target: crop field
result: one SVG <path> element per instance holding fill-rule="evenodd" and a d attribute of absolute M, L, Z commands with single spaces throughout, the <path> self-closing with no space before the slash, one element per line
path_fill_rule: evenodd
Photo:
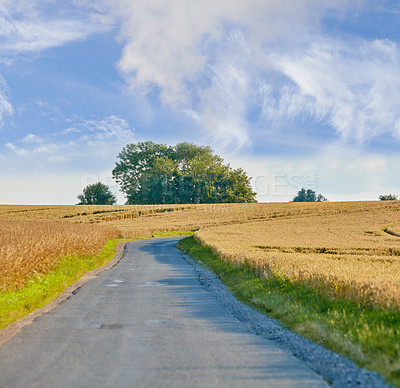
<path fill-rule="evenodd" d="M 250 265 L 259 275 L 271 278 L 275 277 L 287 279 L 303 286 L 314 288 L 331 298 L 342 298 L 367 306 L 400 309 L 400 202 L 396 201 L 391 203 L 378 202 L 334 203 L 317 203 L 306 205 L 301 204 L 271 205 L 280 211 L 273 217 L 204 229 L 195 233 L 195 237 L 202 245 L 210 246 L 223 260 Z"/>
<path fill-rule="evenodd" d="M 188 230 L 200 227 L 200 222 L 205 222 L 209 225 L 219 224 L 224 218 L 220 218 L 220 214 L 230 214 L 230 205 L 116 205 L 98 205 L 48 206 L 24 206 L 0 205 L 0 220 L 22 220 L 61 221 L 69 223 L 87 224 L 87 223 L 113 226 L 120 230 L 125 237 L 139 237 L 151 234 L 155 232 L 162 232 Z M 237 211 L 231 214 L 236 216 L 241 213 Z"/>
<path fill-rule="evenodd" d="M 379 212 L 396 204 L 377 202 L 349 202 L 345 203 L 284 203 L 218 204 L 182 205 L 93 205 L 47 206 L 0 205 L 0 220 L 23 220 L 62 221 L 70 223 L 91 223 L 117 227 L 125 237 L 146 236 L 154 232 L 163 232 L 198 229 L 201 224 L 207 229 L 215 226 L 247 223 L 253 221 L 288 219 L 301 216 L 307 217 L 339 214 L 344 215 L 367 212 Z M 400 226 L 396 227 L 400 234 Z"/>
<path fill-rule="evenodd" d="M 64 256 L 87 254 L 96 254 L 104 247 L 108 240 L 119 236 L 119 231 L 114 228 L 101 226 L 70 224 L 63 222 L 4 220 L 0 220 L 0 292 L 7 291 L 14 291 L 25 286 L 30 278 L 35 275 L 41 276 L 52 270 Z"/>
<path fill-rule="evenodd" d="M 342 297 L 366 304 L 400 308 L 400 203 L 396 201 L 383 202 L 236 204 L 192 205 L 50 206 L 24 206 L 0 205 L 0 289 L 23 286 L 31 274 L 44 273 L 52 268 L 60 257 L 74 253 L 89 253 L 100 250 L 108 239 L 119 237 L 127 238 L 145 236 L 160 232 L 164 232 L 201 229 L 194 235 L 202 244 L 211 246 L 225 260 L 249 263 L 261 276 L 274 277 L 285 277 L 291 280 L 317 289 L 332 297 Z"/>
<path fill-rule="evenodd" d="M 154 233 L 193 230 L 200 228 L 201 223 L 206 228 L 221 225 L 251 221 L 255 219 L 266 219 L 287 214 L 286 205 L 277 206 L 250 204 L 246 205 L 221 204 L 217 205 L 158 205 L 86 206 L 82 205 L 64 206 L 40 206 L 0 205 L 0 291 L 18 289 L 25 286 L 29 278 L 36 274 L 42 275 L 53 270 L 63 256 L 74 254 L 89 254 L 100 251 L 108 239 L 119 237 L 130 238 L 148 236 Z M 304 205 L 302 212 L 313 211 Z"/>

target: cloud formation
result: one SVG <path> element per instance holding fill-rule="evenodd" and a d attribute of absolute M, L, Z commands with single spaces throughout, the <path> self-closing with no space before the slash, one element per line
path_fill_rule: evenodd
<path fill-rule="evenodd" d="M 32 52 L 36 53 L 42 50 L 63 45 L 67 43 L 85 39 L 90 35 L 104 31 L 110 28 L 110 21 L 106 15 L 107 8 L 100 9 L 93 4 L 77 1 L 61 5 L 56 1 L 49 1 L 39 2 L 27 0 L 1 0 L 0 5 L 0 50 L 2 54 L 1 61 L 9 63 L 17 57 Z"/>
<path fill-rule="evenodd" d="M 118 67 L 132 89 L 149 93 L 155 90 L 165 105 L 186 109 L 213 138 L 227 148 L 237 148 L 249 143 L 249 127 L 247 121 L 250 100 L 256 98 L 252 90 L 257 77 L 269 66 L 263 51 L 267 45 L 276 45 L 279 41 L 292 44 L 304 38 L 298 38 L 318 31 L 320 19 L 327 10 L 340 10 L 344 8 L 346 1 L 327 1 L 322 4 L 317 0 L 290 0 L 283 2 L 260 0 L 206 1 L 168 0 L 150 0 L 146 2 L 134 2 L 126 0 L 113 1 L 121 23 L 119 38 L 124 47 Z"/>
<path fill-rule="evenodd" d="M 58 142 L 56 143 L 43 139 L 31 134 L 26 138 L 22 139 L 18 142 L 26 144 L 22 147 L 10 142 L 9 142 L 4 146 L 10 151 L 21 157 L 32 159 L 32 161 L 37 160 L 40 164 L 41 162 L 50 163 L 60 163 L 69 161 L 74 156 L 78 155 L 76 148 L 77 144 L 71 141 L 64 143 Z M 29 141 L 29 138 L 35 137 L 35 141 Z"/>
<path fill-rule="evenodd" d="M 400 115 L 397 110 L 400 100 L 399 46 L 390 40 L 369 40 L 347 36 L 328 37 L 322 22 L 327 15 L 334 18 L 356 8 L 361 12 L 378 6 L 363 0 L 354 1 L 351 5 L 346 0 L 289 0 L 278 2 L 274 0 L 205 0 L 201 2 L 193 0 L 149 0 L 144 2 L 127 0 L 77 0 L 61 4 L 54 0 L 42 2 L 3 0 L 0 4 L 0 49 L 4 54 L 2 61 L 11 61 L 16 57 L 86 38 L 92 34 L 108 32 L 112 26 L 123 49 L 117 66 L 134 95 L 146 96 L 155 106 L 159 103 L 189 117 L 217 148 L 231 151 L 250 145 L 255 137 L 263 133 L 278 139 L 280 128 L 290 121 L 312 120 L 325 126 L 322 130 L 331 130 L 345 143 L 363 144 L 388 133 L 400 141 Z M 0 118 L 12 114 L 12 107 L 0 87 Z M 121 124 L 118 129 L 124 138 L 125 127 Z"/>
<path fill-rule="evenodd" d="M 86 129 L 85 133 L 88 141 L 88 145 L 94 146 L 115 144 L 119 146 L 123 146 L 127 143 L 133 143 L 136 141 L 133 128 L 132 130 L 127 121 L 114 115 L 98 120 L 90 120 L 84 119 L 80 125 L 82 128 Z"/>
<path fill-rule="evenodd" d="M 279 103 L 274 106 L 266 101 L 264 111 L 266 117 L 278 119 L 285 116 L 293 118 L 303 114 L 320 121 L 326 120 L 340 135 L 343 140 L 357 144 L 361 144 L 386 133 L 390 134 L 400 140 L 400 113 L 398 109 L 400 102 L 400 51 L 396 44 L 388 40 L 379 40 L 369 41 L 361 39 L 352 39 L 346 42 L 325 38 L 312 43 L 307 49 L 301 52 L 278 54 L 270 54 L 269 61 L 288 78 L 280 92 Z"/>
<path fill-rule="evenodd" d="M 78 0 L 61 6 L 59 2 L 52 0 L 40 2 L 25 0 L 0 0 L 0 63 L 10 66 L 17 60 L 22 58 L 27 59 L 43 50 L 63 45 L 67 43 L 82 40 L 94 34 L 106 31 L 111 27 L 111 20 L 106 16 L 108 8 Z M 6 82 L 0 73 L 0 129 L 3 125 L 5 117 L 13 115 L 13 107 L 8 97 Z"/>
<path fill-rule="evenodd" d="M 396 44 L 388 40 L 367 41 L 360 38 L 330 38 L 325 35 L 321 22 L 328 12 L 343 12 L 354 7 L 364 8 L 367 3 L 358 0 L 350 6 L 344 1 L 293 0 L 282 2 L 259 0 L 210 1 L 200 2 L 181 0 L 150 0 L 144 3 L 118 0 L 114 8 L 120 24 L 119 40 L 125 45 L 118 67 L 133 90 L 147 93 L 156 92 L 163 103 L 186 112 L 223 148 L 232 150 L 251 144 L 252 128 L 273 124 L 278 127 L 290 120 L 313 120 L 327 125 L 340 136 L 342 141 L 361 144 L 387 133 L 400 139 L 400 117 L 396 108 L 400 102 L 398 48 Z"/>
<path fill-rule="evenodd" d="M 125 44 L 119 67 L 133 86 L 143 86 L 155 84 L 162 88 L 162 98 L 167 102 L 181 101 L 187 87 L 185 83 L 194 79 L 212 59 L 212 50 L 217 55 L 225 41 L 225 35 L 235 29 L 241 30 L 246 35 L 251 47 L 259 50 L 263 44 L 288 35 L 296 36 L 299 31 L 306 32 L 317 29 L 320 18 L 326 10 L 334 8 L 339 9 L 343 8 L 344 1 L 326 1 L 323 6 L 319 0 L 288 0 L 282 3 L 270 0 L 234 0 L 229 2 L 223 1 L 205 0 L 201 2 L 182 0 L 150 0 L 146 2 L 133 2 L 129 0 L 113 0 L 116 11 L 120 11 L 121 30 L 119 39 Z"/>
<path fill-rule="evenodd" d="M 11 116 L 13 112 L 13 108 L 10 102 L 9 101 L 7 94 L 7 86 L 2 76 L 0 74 L 0 130 L 3 126 L 4 121 L 4 117 Z"/>
<path fill-rule="evenodd" d="M 77 157 L 85 156 L 85 158 L 100 156 L 105 159 L 115 157 L 115 153 L 128 143 L 136 141 L 134 131 L 125 120 L 116 116 L 111 116 L 100 119 L 75 119 L 74 125 L 56 135 L 44 136 L 30 133 L 16 142 L 8 142 L 5 146 L 8 150 L 20 157 L 29 159 L 34 163 L 49 163 L 53 164 L 66 163 Z M 65 136 L 69 136 L 69 140 L 65 140 Z"/>

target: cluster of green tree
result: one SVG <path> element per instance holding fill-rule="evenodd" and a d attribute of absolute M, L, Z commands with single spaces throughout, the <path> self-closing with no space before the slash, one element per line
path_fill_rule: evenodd
<path fill-rule="evenodd" d="M 255 197 L 256 193 L 252 189 L 250 185 L 250 179 L 242 168 L 232 169 L 229 164 L 225 164 L 222 158 L 214 154 L 210 147 L 203 147 L 188 143 L 180 143 L 173 147 L 148 141 L 125 146 L 118 156 L 119 160 L 112 172 L 113 176 L 119 184 L 127 199 L 127 204 L 161 204 L 184 203 L 197 204 L 201 203 L 256 202 Z"/>
<path fill-rule="evenodd" d="M 398 200 L 398 197 L 395 195 L 389 194 L 387 195 L 381 195 L 379 196 L 379 200 L 383 201 L 394 200 Z"/>
<path fill-rule="evenodd" d="M 98 181 L 97 183 L 89 185 L 85 187 L 82 194 L 78 195 L 79 205 L 114 205 L 117 201 L 115 195 L 111 192 L 108 186 Z"/>
<path fill-rule="evenodd" d="M 292 202 L 326 202 L 329 200 L 321 194 L 317 195 L 315 191 L 310 189 L 300 188 L 302 189 L 298 191 L 297 195 L 293 198 Z"/>
<path fill-rule="evenodd" d="M 114 178 L 119 184 L 127 199 L 126 204 L 170 204 L 235 203 L 256 202 L 256 194 L 251 188 L 250 179 L 242 168 L 233 169 L 229 164 L 225 164 L 222 158 L 214 153 L 210 147 L 200 146 L 185 142 L 172 146 L 147 141 L 147 142 L 132 143 L 125 146 L 118 156 L 118 161 L 112 172 Z M 116 204 L 116 197 L 107 186 L 99 182 L 85 187 L 82 194 L 78 196 L 79 204 Z M 328 200 L 321 194 L 317 195 L 314 190 L 302 188 L 293 199 L 293 202 L 324 202 Z"/>

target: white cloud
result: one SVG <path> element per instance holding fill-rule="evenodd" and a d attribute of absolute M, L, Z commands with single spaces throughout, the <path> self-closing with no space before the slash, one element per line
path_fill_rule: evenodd
<path fill-rule="evenodd" d="M 5 146 L 6 148 L 15 153 L 19 156 L 24 157 L 29 157 L 31 152 L 26 149 L 15 146 L 13 143 L 8 142 Z"/>
<path fill-rule="evenodd" d="M 268 124 L 275 124 L 278 129 L 291 120 L 313 120 L 330 126 L 346 142 L 362 144 L 387 132 L 400 139 L 400 121 L 397 108 L 400 102 L 400 79 L 398 46 L 388 40 L 330 39 L 324 36 L 321 20 L 330 11 L 342 11 L 370 5 L 363 1 L 349 3 L 345 1 L 292 0 L 288 1 L 244 0 L 223 1 L 151 0 L 145 2 L 113 1 L 114 9 L 120 11 L 120 41 L 125 45 L 118 67 L 133 90 L 147 93 L 154 90 L 159 93 L 162 102 L 189 113 L 212 137 L 219 149 L 238 149 L 250 143 L 253 125 L 249 120 L 252 109 L 258 106 Z"/>
<path fill-rule="evenodd" d="M 3 125 L 5 116 L 11 116 L 13 113 L 13 108 L 10 102 L 9 101 L 7 94 L 7 86 L 5 81 L 1 75 L 0 76 L 0 129 Z"/>
<path fill-rule="evenodd" d="M 262 53 L 265 45 L 276 45 L 278 39 L 283 43 L 292 45 L 311 33 L 318 31 L 321 18 L 327 10 L 340 10 L 346 7 L 346 1 L 290 0 L 278 2 L 274 0 L 191 1 L 185 0 L 151 0 L 144 2 L 125 0 L 109 0 L 119 12 L 121 26 L 120 40 L 124 45 L 122 56 L 118 64 L 120 70 L 133 90 L 148 93 L 154 90 L 159 93 L 162 103 L 182 109 L 198 119 L 203 128 L 212 133 L 215 140 L 228 148 L 237 148 L 249 143 L 247 120 L 249 98 L 255 98 L 252 89 L 257 71 L 264 71 L 268 64 Z"/>
<path fill-rule="evenodd" d="M 120 68 L 134 86 L 156 84 L 161 87 L 164 100 L 170 102 L 182 100 L 185 89 L 185 81 L 192 80 L 208 61 L 209 48 L 220 43 L 231 25 L 243 30 L 252 42 L 256 42 L 257 46 L 276 37 L 288 35 L 288 25 L 290 35 L 295 35 L 295 30 L 314 29 L 318 25 L 320 17 L 326 9 L 343 7 L 344 1 L 328 1 L 323 4 L 318 0 L 287 0 L 283 2 L 260 0 L 242 0 L 224 1 L 206 0 L 201 2 L 184 0 L 151 0 L 144 2 L 133 2 L 129 0 L 111 1 L 119 9 L 122 22 L 120 38 L 125 44 L 123 55 L 119 63 Z"/>
<path fill-rule="evenodd" d="M 130 128 L 130 126 L 127 121 L 114 115 L 98 120 L 82 120 L 82 127 L 88 129 L 92 134 L 86 132 L 86 136 L 92 141 L 97 141 L 111 143 L 115 143 L 124 145 L 127 143 L 132 143 L 136 141 L 135 139 L 134 130 Z"/>
<path fill-rule="evenodd" d="M 361 10 L 370 3 L 362 0 L 350 2 L 343 0 L 288 0 L 278 2 L 274 0 L 203 0 L 150 0 L 146 1 L 116 0 L 76 0 L 61 4 L 54 0 L 42 2 L 3 0 L 0 4 L 0 50 L 4 53 L 3 60 L 84 39 L 90 35 L 107 31 L 113 26 L 118 28 L 118 38 L 123 47 L 118 67 L 135 96 L 144 95 L 159 96 L 161 102 L 181 113 L 188 113 L 203 131 L 200 136 L 208 134 L 217 149 L 234 150 L 249 145 L 254 137 L 254 128 L 273 124 L 268 136 L 275 139 L 280 137 L 279 128 L 292 120 L 313 120 L 331 126 L 345 142 L 361 144 L 387 133 L 400 140 L 400 118 L 396 110 L 400 103 L 399 48 L 389 40 L 331 39 L 325 36 L 321 21 L 328 13 L 345 12 L 357 6 Z M 114 138 L 131 141 L 133 135 L 124 124 L 108 118 L 106 122 L 94 121 L 85 123 L 96 128 L 96 135 L 91 135 L 91 144 Z M 0 118 L 11 113 L 12 108 L 4 94 L 0 93 Z M 261 113 L 261 122 L 250 117 L 256 109 Z M 78 125 L 65 131 L 81 130 Z"/>
<path fill-rule="evenodd" d="M 21 142 L 26 143 L 41 143 L 43 142 L 43 138 L 39 136 L 32 134 L 28 134 L 28 135 L 24 137 L 21 141 Z"/>
<path fill-rule="evenodd" d="M 207 130 L 216 144 L 217 148 L 227 149 L 238 148 L 250 143 L 248 124 L 246 118 L 247 112 L 252 101 L 252 91 L 251 89 L 253 76 L 251 67 L 249 65 L 248 53 L 249 49 L 245 43 L 243 35 L 238 30 L 229 37 L 226 51 L 220 55 L 217 62 L 208 68 L 212 81 L 209 87 L 200 93 L 201 101 L 198 107 L 200 114 L 195 115 L 200 125 Z"/>
<path fill-rule="evenodd" d="M 73 21 L 51 21 L 46 24 L 36 23 L 32 22 L 8 20 L 3 17 L 0 22 L 3 26 L 1 33 L 2 38 L 4 39 L 0 47 L 3 52 L 14 53 L 21 53 L 38 51 L 52 47 L 60 46 L 68 42 L 79 40 L 83 39 L 91 33 L 91 29 L 86 26 L 82 23 L 77 23 Z"/>
<path fill-rule="evenodd" d="M 31 159 L 32 163 L 42 166 L 44 163 L 57 164 L 63 164 L 72 161 L 76 158 L 84 156 L 89 159 L 94 156 L 115 157 L 117 152 L 128 143 L 136 142 L 134 131 L 125 120 L 116 116 L 110 116 L 102 119 L 93 120 L 85 119 L 75 119 L 75 126 L 63 131 L 59 134 L 45 135 L 40 136 L 30 133 L 19 140 L 15 143 L 9 142 L 4 146 L 19 157 Z M 24 145 L 19 147 L 18 143 Z M 78 133 L 79 138 L 75 138 Z"/>
<path fill-rule="evenodd" d="M 82 131 L 83 130 L 73 127 L 68 127 L 70 128 L 65 129 L 62 133 L 66 135 L 74 133 L 81 133 Z"/>
<path fill-rule="evenodd" d="M 36 158 L 40 162 L 44 162 L 57 163 L 69 161 L 72 157 L 77 155 L 76 144 L 72 142 L 62 143 L 51 143 L 41 138 L 38 142 L 35 135 L 28 135 L 29 139 L 33 137 L 36 139 L 32 141 L 26 141 L 26 137 L 20 141 L 28 144 L 29 148 L 20 147 L 10 142 L 6 144 L 6 148 L 21 157 L 33 159 Z"/>
<path fill-rule="evenodd" d="M 11 116 L 13 112 L 13 109 L 11 103 L 10 103 L 5 95 L 0 92 L 0 129 L 3 125 L 5 116 Z"/>
<path fill-rule="evenodd" d="M 50 0 L 42 2 L 36 2 L 28 0 L 15 1 L 11 0 L 1 0 L 0 5 L 0 49 L 2 53 L 2 61 L 10 62 L 16 56 L 32 52 L 36 52 L 53 47 L 61 46 L 67 43 L 84 39 L 90 35 L 110 29 L 111 21 L 105 14 L 109 8 L 103 8 L 99 13 L 99 7 L 89 7 L 81 2 L 65 3 L 61 6 L 56 0 Z"/>
<path fill-rule="evenodd" d="M 398 136 L 398 124 L 400 117 L 398 107 L 400 103 L 400 52 L 397 45 L 387 40 L 368 41 L 360 39 L 345 42 L 326 38 L 313 42 L 307 50 L 289 54 L 273 54 L 268 56 L 271 62 L 288 77 L 288 81 L 282 91 L 277 110 L 267 102 L 266 116 L 279 118 L 285 115 L 292 118 L 304 114 L 317 120 L 326 120 L 341 136 L 344 140 L 360 144 L 386 133 Z"/>

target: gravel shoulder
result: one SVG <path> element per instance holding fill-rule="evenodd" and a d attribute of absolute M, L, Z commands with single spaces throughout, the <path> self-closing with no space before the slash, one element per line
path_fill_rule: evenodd
<path fill-rule="evenodd" d="M 182 253 L 185 260 L 198 272 L 201 283 L 210 291 L 215 294 L 216 298 L 225 305 L 227 309 L 235 318 L 244 323 L 256 334 L 264 338 L 275 342 L 283 349 L 288 350 L 297 358 L 301 360 L 311 369 L 320 375 L 334 387 L 341 388 L 363 387 L 364 388 L 386 388 L 392 386 L 385 383 L 383 377 L 376 372 L 367 370 L 359 367 L 352 361 L 288 330 L 280 325 L 275 319 L 270 318 L 254 309 L 244 304 L 237 299 L 220 280 L 217 275 L 199 265 L 187 255 Z"/>

